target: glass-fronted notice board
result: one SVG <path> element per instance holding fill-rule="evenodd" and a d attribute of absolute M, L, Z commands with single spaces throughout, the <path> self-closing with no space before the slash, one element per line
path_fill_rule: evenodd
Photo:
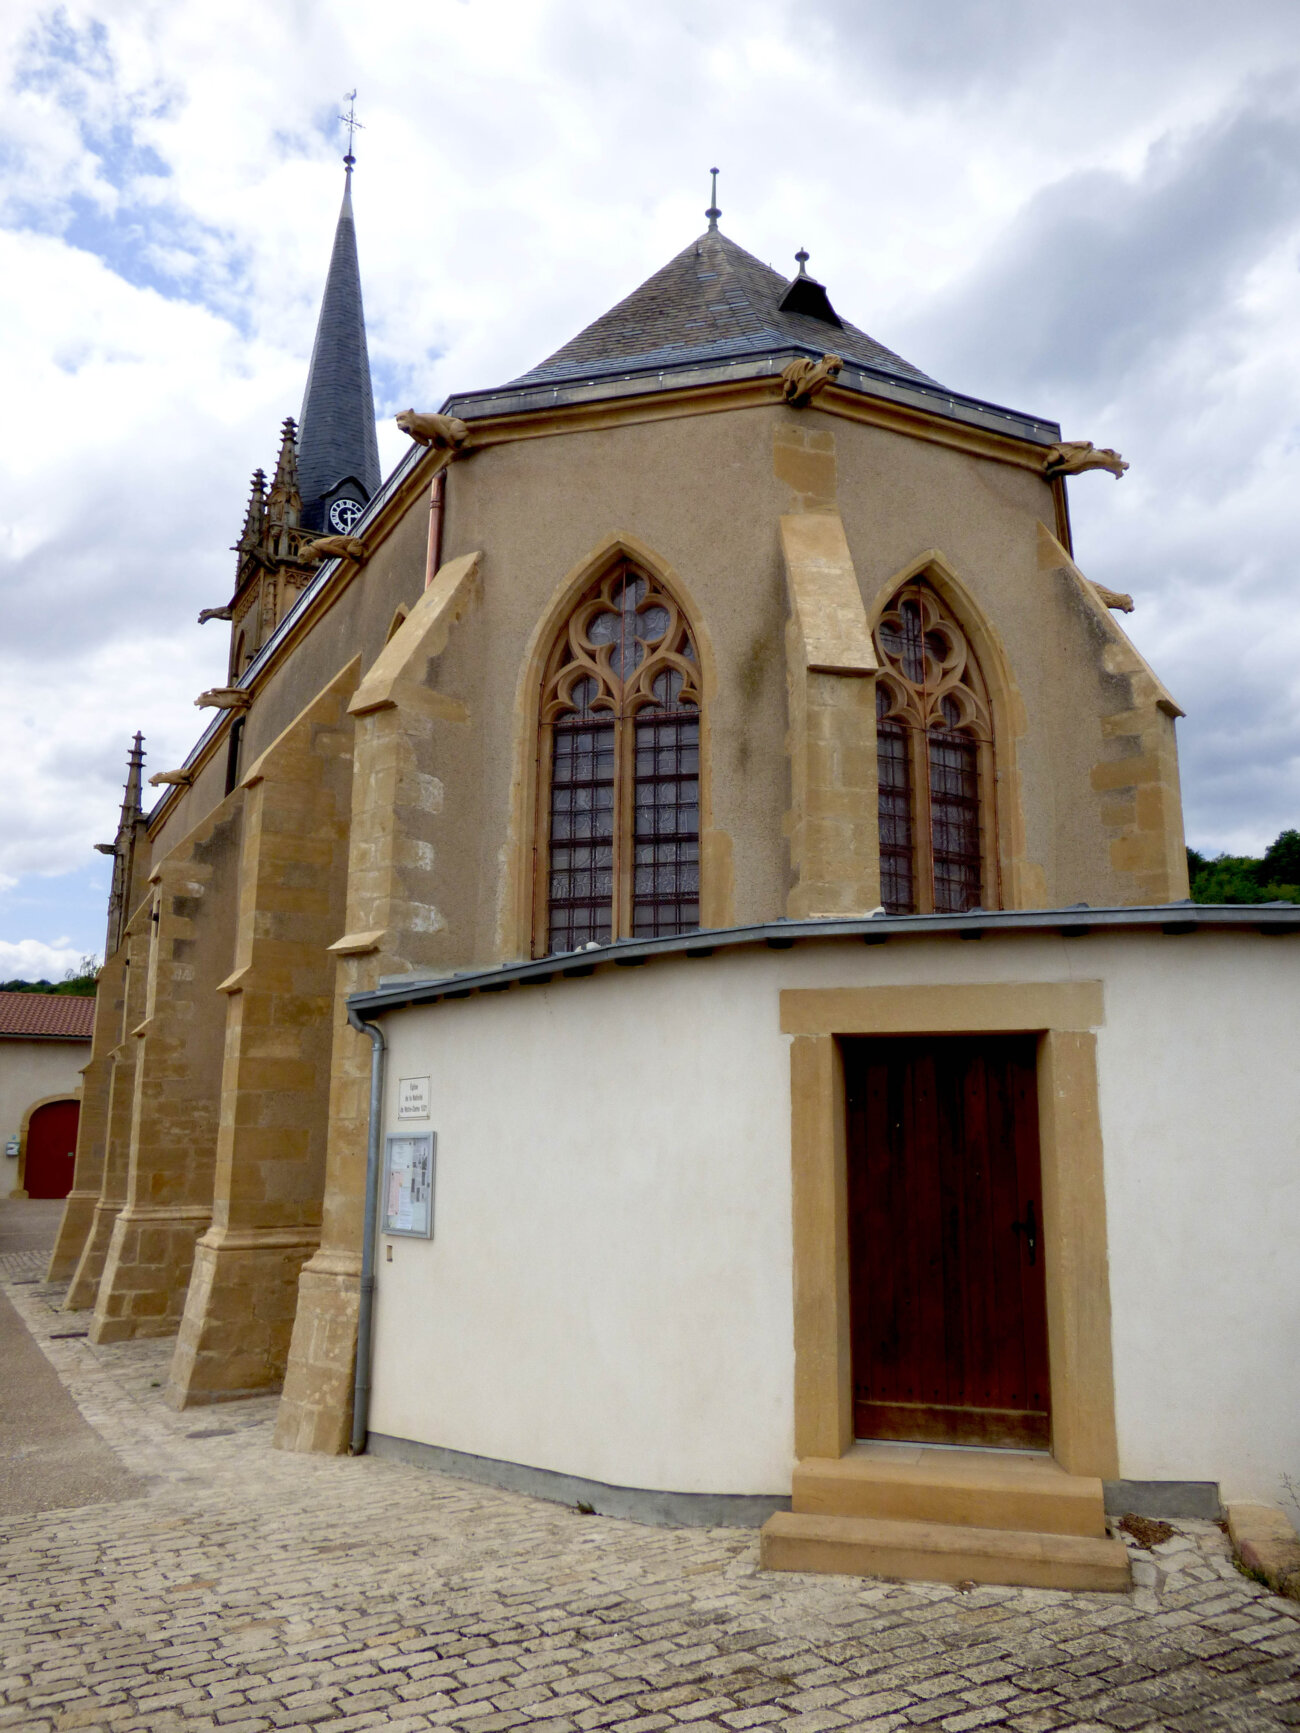
<path fill-rule="evenodd" d="M 383 1191 L 383 1233 L 431 1238 L 433 1233 L 434 1158 L 436 1134 L 428 1132 L 417 1134 L 388 1134 L 386 1145 Z"/>

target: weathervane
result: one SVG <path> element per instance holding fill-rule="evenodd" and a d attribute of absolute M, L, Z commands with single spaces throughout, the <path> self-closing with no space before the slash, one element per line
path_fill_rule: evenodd
<path fill-rule="evenodd" d="M 711 207 L 704 213 L 709 220 L 709 232 L 716 232 L 718 227 L 718 219 L 721 213 L 717 203 L 717 186 L 718 168 L 714 167 L 710 171 L 712 178 Z"/>
<path fill-rule="evenodd" d="M 355 157 L 353 150 L 355 131 L 365 129 L 355 118 L 355 99 L 358 91 L 354 87 L 353 91 L 345 94 L 349 102 L 349 108 L 346 114 L 341 114 L 338 118 L 349 130 L 348 151 L 344 158 L 345 166 L 349 175 L 355 165 Z"/>

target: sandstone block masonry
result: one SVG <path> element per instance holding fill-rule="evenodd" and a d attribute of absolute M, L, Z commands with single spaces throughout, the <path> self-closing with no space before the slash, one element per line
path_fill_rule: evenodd
<path fill-rule="evenodd" d="M 150 877 L 153 935 L 149 956 L 146 1013 L 138 1032 L 126 1202 L 115 1222 L 90 1329 L 95 1341 L 119 1340 L 138 1334 L 174 1335 L 179 1327 L 190 1279 L 195 1241 L 211 1222 L 224 1038 L 224 1003 L 215 990 L 230 969 L 243 792 L 237 790 L 158 866 Z"/>
<path fill-rule="evenodd" d="M 221 985 L 228 1002 L 211 1226 L 199 1242 L 168 1386 L 168 1400 L 181 1407 L 274 1389 L 283 1379 L 295 1309 L 298 1270 L 318 1245 L 323 1188 L 333 966 L 326 947 L 343 922 L 353 734 L 345 712 L 360 670 L 355 658 L 260 757 L 243 781 L 245 797 L 234 970 Z"/>
<path fill-rule="evenodd" d="M 356 719 L 346 932 L 331 948 L 337 958 L 333 1022 L 329 1137 L 321 1247 L 303 1270 L 289 1366 L 276 1432 L 277 1444 L 290 1449 L 342 1451 L 349 1437 L 358 1307 L 369 1102 L 370 1042 L 347 1023 L 346 998 L 388 974 L 434 959 L 442 918 L 435 902 L 436 870 L 443 829 L 440 749 L 448 735 L 463 735 L 472 720 L 468 708 L 442 696 L 428 684 L 429 667 L 476 599 L 480 559 L 476 553 L 452 562 L 438 574 L 359 687 L 348 707 Z"/>

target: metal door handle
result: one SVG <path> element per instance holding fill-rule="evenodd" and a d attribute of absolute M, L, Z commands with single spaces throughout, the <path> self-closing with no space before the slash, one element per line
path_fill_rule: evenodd
<path fill-rule="evenodd" d="M 1031 1197 L 1028 1201 L 1024 1220 L 1012 1222 L 1012 1229 L 1017 1235 L 1025 1233 L 1029 1260 L 1031 1266 L 1036 1264 L 1037 1228 L 1034 1201 Z"/>

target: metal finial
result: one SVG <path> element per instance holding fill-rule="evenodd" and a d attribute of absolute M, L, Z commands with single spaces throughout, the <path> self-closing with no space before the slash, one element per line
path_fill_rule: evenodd
<path fill-rule="evenodd" d="M 349 108 L 346 114 L 342 114 L 337 117 L 348 129 L 348 150 L 343 160 L 349 177 L 355 164 L 355 157 L 353 153 L 354 135 L 357 130 L 365 130 L 362 124 L 355 119 L 355 99 L 358 91 L 354 88 L 351 92 L 345 94 L 349 103 Z"/>
<path fill-rule="evenodd" d="M 718 227 L 718 219 L 721 213 L 717 203 L 717 178 L 720 171 L 715 167 L 710 170 L 712 178 L 711 207 L 704 213 L 709 220 L 709 232 L 716 232 Z"/>
<path fill-rule="evenodd" d="M 795 256 L 799 269 L 798 275 L 801 277 L 807 277 L 806 264 L 810 255 L 802 246 Z"/>

